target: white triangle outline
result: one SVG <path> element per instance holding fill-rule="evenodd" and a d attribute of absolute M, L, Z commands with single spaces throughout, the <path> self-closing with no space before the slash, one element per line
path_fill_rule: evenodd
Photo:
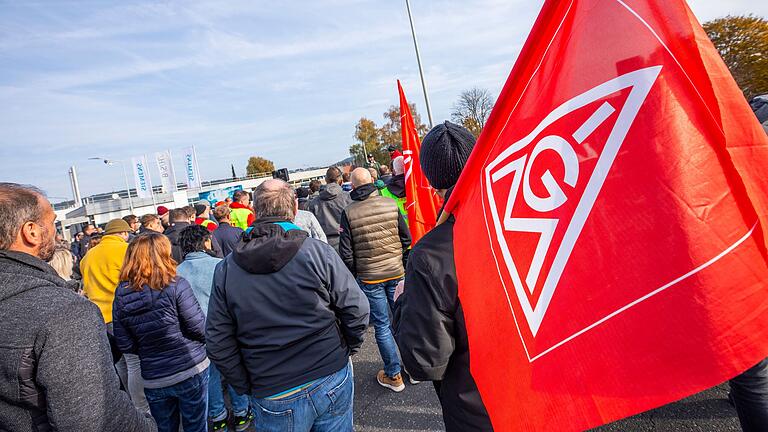
<path fill-rule="evenodd" d="M 537 334 L 571 253 L 617 154 L 635 118 L 661 71 L 662 66 L 654 66 L 633 71 L 612 79 L 585 92 L 562 104 L 545 117 L 533 131 L 522 139 L 509 146 L 485 167 L 485 189 L 489 202 L 495 233 L 508 272 L 513 282 L 515 293 L 533 336 Z M 493 189 L 492 171 L 509 157 L 528 146 L 545 128 L 566 115 L 615 92 L 632 87 L 624 105 L 619 112 L 618 117 L 572 217 L 543 286 L 541 294 L 535 308 L 530 304 L 522 281 L 505 239 Z M 546 236 L 542 232 L 542 236 L 534 256 L 542 255 L 540 251 Z M 513 183 L 519 183 L 519 176 L 517 176 Z M 551 223 L 552 219 L 542 219 Z M 510 225 L 506 219 L 504 225 Z M 539 277 L 536 271 L 535 280 Z"/>

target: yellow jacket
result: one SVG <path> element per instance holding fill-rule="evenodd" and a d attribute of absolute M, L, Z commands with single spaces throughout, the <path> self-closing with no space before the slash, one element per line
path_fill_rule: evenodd
<path fill-rule="evenodd" d="M 116 289 L 119 282 L 119 276 L 128 247 L 128 243 L 119 236 L 108 235 L 103 237 L 100 243 L 86 253 L 80 264 L 81 273 L 83 278 L 84 291 L 88 298 L 98 306 L 104 318 L 105 323 L 112 323 L 112 307 Z"/>

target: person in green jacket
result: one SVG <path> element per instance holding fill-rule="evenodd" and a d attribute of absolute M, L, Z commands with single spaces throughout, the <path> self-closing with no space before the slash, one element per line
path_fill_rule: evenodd
<path fill-rule="evenodd" d="M 381 195 L 387 197 L 394 199 L 398 206 L 400 213 L 408 223 L 408 217 L 406 209 L 406 200 L 404 168 L 404 160 L 403 156 L 398 156 L 393 161 L 393 174 L 394 174 L 384 188 L 380 190 Z"/>

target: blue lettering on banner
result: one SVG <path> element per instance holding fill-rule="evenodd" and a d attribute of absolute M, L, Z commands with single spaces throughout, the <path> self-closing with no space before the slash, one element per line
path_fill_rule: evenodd
<path fill-rule="evenodd" d="M 186 157 L 186 161 L 187 175 L 189 180 L 193 182 L 195 181 L 195 176 L 194 172 L 192 155 L 187 153 Z"/>
<path fill-rule="evenodd" d="M 143 165 L 142 163 L 138 163 L 136 167 L 137 167 L 137 171 L 139 179 L 140 184 L 140 188 L 142 191 L 146 191 L 147 189 L 145 174 L 144 170 Z"/>

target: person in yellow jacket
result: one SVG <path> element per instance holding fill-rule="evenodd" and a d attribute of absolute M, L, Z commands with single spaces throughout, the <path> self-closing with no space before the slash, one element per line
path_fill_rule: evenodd
<path fill-rule="evenodd" d="M 127 242 L 130 229 L 129 225 L 122 219 L 114 219 L 107 224 L 104 235 L 100 243 L 86 253 L 80 264 L 84 291 L 87 297 L 98 306 L 107 324 L 112 323 L 112 307 L 116 288 L 119 282 L 119 276 L 128 246 Z"/>

